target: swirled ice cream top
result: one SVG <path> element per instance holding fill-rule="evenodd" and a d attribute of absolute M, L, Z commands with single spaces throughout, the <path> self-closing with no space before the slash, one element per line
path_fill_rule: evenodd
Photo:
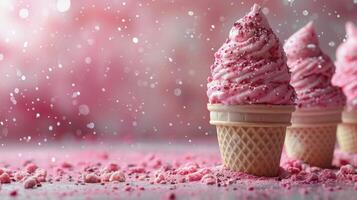
<path fill-rule="evenodd" d="M 292 74 L 291 83 L 297 94 L 296 104 L 298 108 L 341 108 L 345 103 L 345 98 L 341 90 L 337 87 L 331 84 L 331 79 L 335 70 L 335 66 L 329 57 L 321 51 L 316 33 L 312 21 L 291 36 L 285 43 L 284 48 L 288 59 L 287 63 Z"/>
<path fill-rule="evenodd" d="M 357 111 L 357 28 L 351 21 L 346 24 L 346 29 L 347 37 L 346 41 L 341 44 L 338 48 L 336 54 L 336 71 L 332 79 L 332 83 L 342 88 L 343 91 L 347 98 L 347 102 L 346 106 L 348 111 Z"/>
<path fill-rule="evenodd" d="M 293 88 L 289 85 L 290 77 L 288 68 L 286 64 L 286 58 L 279 40 L 272 30 L 260 7 L 255 4 L 247 15 L 235 22 L 230 31 L 228 39 L 226 41 L 215 54 L 215 61 L 211 68 L 212 75 L 208 77 L 207 92 L 208 97 L 211 104 L 239 105 L 252 104 L 290 105 L 294 103 L 295 94 Z"/>

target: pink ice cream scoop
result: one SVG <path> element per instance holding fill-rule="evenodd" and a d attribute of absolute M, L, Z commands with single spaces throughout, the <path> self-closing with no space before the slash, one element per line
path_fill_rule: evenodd
<path fill-rule="evenodd" d="M 290 77 L 288 68 L 286 64 L 286 58 L 282 46 L 277 37 L 273 32 L 267 20 L 261 10 L 260 6 L 255 4 L 252 9 L 247 15 L 235 22 L 229 33 L 229 37 L 219 50 L 215 54 L 215 61 L 211 68 L 212 76 L 208 77 L 207 92 L 210 104 L 240 105 L 245 104 L 261 104 L 284 105 L 290 105 L 294 103 L 295 94 L 293 88 L 289 85 Z"/>
<path fill-rule="evenodd" d="M 337 66 L 336 71 L 332 79 L 332 83 L 342 88 L 344 93 L 347 98 L 347 110 L 352 111 L 352 110 L 357 111 L 357 27 L 351 22 L 346 23 L 347 40 L 338 47 L 336 55 L 337 58 L 336 65 Z"/>
<path fill-rule="evenodd" d="M 292 74 L 291 83 L 297 94 L 296 105 L 297 103 L 298 108 L 341 108 L 345 103 L 345 98 L 341 90 L 331 84 L 331 79 L 334 73 L 335 67 L 333 63 L 329 57 L 321 51 L 316 33 L 313 27 L 313 23 L 310 22 L 290 37 L 284 46 L 284 49 L 287 55 L 288 61 L 287 63 Z"/>

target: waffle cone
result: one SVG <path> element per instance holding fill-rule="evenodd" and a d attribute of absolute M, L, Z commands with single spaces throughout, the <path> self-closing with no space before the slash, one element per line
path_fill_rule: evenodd
<path fill-rule="evenodd" d="M 337 132 L 337 139 L 341 150 L 346 152 L 353 153 L 357 153 L 357 124 L 354 124 L 342 123 L 338 125 Z"/>
<path fill-rule="evenodd" d="M 337 139 L 341 150 L 346 152 L 353 153 L 357 153 L 357 112 L 344 111 L 342 115 L 342 119 L 343 123 L 339 124 L 337 128 Z"/>
<path fill-rule="evenodd" d="M 292 126 L 288 127 L 287 129 L 285 141 L 286 153 L 291 158 L 301 160 L 310 165 L 325 168 L 331 168 L 336 139 L 336 128 L 341 119 L 341 109 L 326 109 L 324 110 L 303 110 L 295 111 L 292 115 Z"/>
<path fill-rule="evenodd" d="M 224 166 L 231 170 L 243 172 L 259 176 L 276 176 L 279 171 L 279 165 L 284 141 L 286 128 L 289 124 L 293 107 L 289 106 L 235 106 L 213 105 L 208 105 L 208 109 L 211 111 L 210 118 L 210 123 L 216 125 L 219 147 Z"/>
<path fill-rule="evenodd" d="M 289 157 L 296 159 L 301 160 L 311 165 L 323 168 L 327 168 L 331 167 L 332 161 L 336 138 L 336 125 L 320 125 L 322 126 L 288 127 L 285 140 L 286 152 Z"/>

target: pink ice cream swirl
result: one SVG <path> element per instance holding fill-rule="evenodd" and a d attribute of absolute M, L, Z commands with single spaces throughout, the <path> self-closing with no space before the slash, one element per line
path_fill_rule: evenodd
<path fill-rule="evenodd" d="M 346 23 L 347 40 L 338 47 L 336 54 L 337 60 L 335 64 L 337 65 L 336 72 L 333 77 L 332 82 L 335 85 L 341 87 L 343 91 L 347 98 L 347 103 L 346 108 L 350 111 L 357 111 L 357 27 L 351 22 Z"/>
<path fill-rule="evenodd" d="M 342 108 L 345 103 L 345 98 L 341 90 L 331 84 L 331 79 L 334 73 L 335 67 L 330 58 L 322 52 L 319 46 L 317 35 L 313 27 L 313 23 L 310 22 L 290 37 L 284 45 L 284 49 L 287 55 L 288 61 L 287 63 L 292 74 L 291 83 L 297 94 L 296 104 L 298 108 Z"/>
<path fill-rule="evenodd" d="M 260 7 L 255 4 L 252 9 L 251 12 L 236 22 L 230 31 L 228 39 L 215 54 L 215 61 L 211 68 L 212 76 L 208 77 L 207 92 L 210 104 L 240 105 L 251 104 L 284 105 L 291 105 L 294 103 L 295 93 L 293 88 L 289 85 L 290 75 L 286 62 L 286 58 L 279 40 L 272 30 Z"/>

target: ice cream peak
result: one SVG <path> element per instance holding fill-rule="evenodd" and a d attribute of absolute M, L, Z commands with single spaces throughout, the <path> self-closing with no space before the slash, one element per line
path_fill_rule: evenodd
<path fill-rule="evenodd" d="M 342 108 L 345 102 L 345 98 L 341 90 L 331 84 L 331 79 L 334 73 L 335 67 L 330 58 L 322 52 L 319 46 L 317 35 L 314 29 L 312 21 L 291 36 L 287 41 L 284 47 L 288 59 L 287 63 L 292 74 L 291 83 L 297 94 L 296 104 L 298 108 L 319 108 L 323 107 L 332 108 Z"/>
<path fill-rule="evenodd" d="M 346 29 L 347 37 L 346 41 L 339 46 L 336 53 L 336 59 L 337 57 L 336 64 L 337 68 L 332 80 L 332 83 L 342 88 L 343 91 L 347 98 L 347 110 L 352 111 L 352 110 L 357 111 L 357 28 L 351 21 L 346 24 Z"/>
<path fill-rule="evenodd" d="M 293 104 L 295 96 L 294 89 L 289 85 L 290 76 L 282 46 L 277 37 L 273 32 L 261 9 L 256 3 L 247 15 L 235 22 L 229 33 L 229 37 L 226 41 L 215 54 L 215 61 L 211 68 L 212 75 L 208 77 L 207 92 L 210 104 L 241 105 L 248 104 L 289 105 Z"/>

